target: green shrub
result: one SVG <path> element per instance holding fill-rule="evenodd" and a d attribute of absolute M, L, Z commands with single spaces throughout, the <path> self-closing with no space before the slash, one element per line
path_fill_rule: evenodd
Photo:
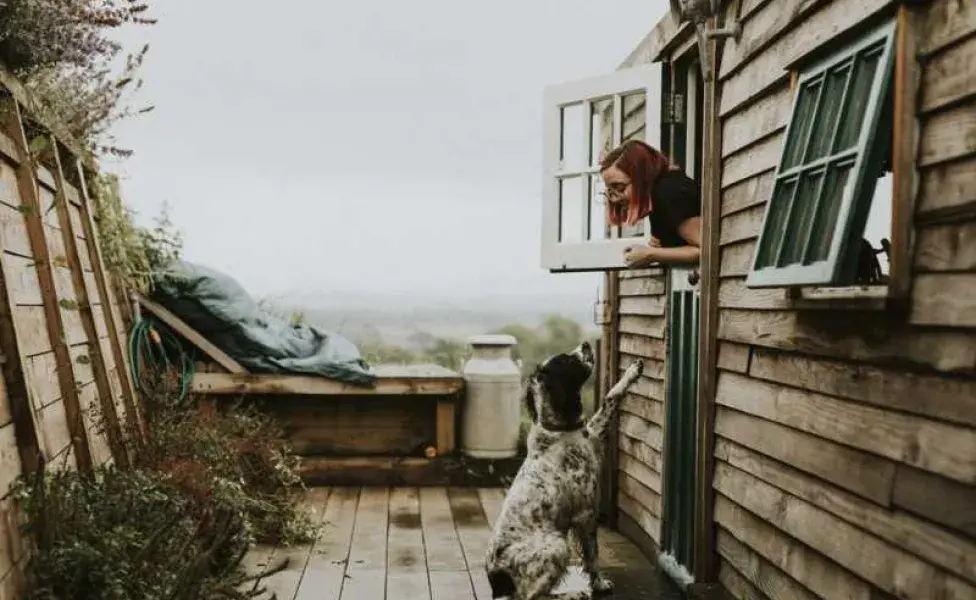
<path fill-rule="evenodd" d="M 172 406 L 155 411 L 150 425 L 151 439 L 139 456 L 143 465 L 173 475 L 183 490 L 201 510 L 215 503 L 232 506 L 243 516 L 249 533 L 259 542 L 288 544 L 312 539 L 316 532 L 307 513 L 300 504 L 304 486 L 298 474 L 299 459 L 291 454 L 285 435 L 276 420 L 253 407 L 239 405 L 227 408 L 204 418 L 191 401 L 186 407 Z"/>
<path fill-rule="evenodd" d="M 152 110 L 151 106 L 139 108 L 131 107 L 126 100 L 126 94 L 140 90 L 142 82 L 137 75 L 149 47 L 144 46 L 121 61 L 124 47 L 112 36 L 112 30 L 131 25 L 151 25 L 156 21 L 149 16 L 150 6 L 137 0 L 4 0 L 0 5 L 0 62 L 23 79 L 26 87 L 35 93 L 37 103 L 30 112 L 62 136 L 77 141 L 94 154 L 129 155 L 130 151 L 116 146 L 110 130 L 120 120 Z"/>
<path fill-rule="evenodd" d="M 152 228 L 135 226 L 133 213 L 125 204 L 121 196 L 117 177 L 100 173 L 91 180 L 91 195 L 95 219 L 98 225 L 100 248 L 105 266 L 117 283 L 124 289 L 149 293 L 152 274 L 166 270 L 167 266 L 178 260 L 182 249 L 182 236 L 169 219 L 168 206 L 164 204 Z"/>
<path fill-rule="evenodd" d="M 120 470 L 113 467 L 100 467 L 87 474 L 66 469 L 22 480 L 15 495 L 22 507 L 30 559 L 25 567 L 25 588 L 21 600 L 156 600 L 193 600 L 225 597 L 247 579 L 239 567 L 249 543 L 243 522 L 233 510 L 218 507 L 211 522 L 200 521 L 187 509 L 189 502 L 162 474 L 141 470 Z"/>

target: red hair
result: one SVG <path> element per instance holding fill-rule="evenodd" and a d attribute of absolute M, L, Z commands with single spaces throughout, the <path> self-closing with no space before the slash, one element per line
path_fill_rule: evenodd
<path fill-rule="evenodd" d="M 601 173 L 614 165 L 630 179 L 632 191 L 627 203 L 626 220 L 627 225 L 634 225 L 652 210 L 652 189 L 659 176 L 668 169 L 675 168 L 671 162 L 662 152 L 639 140 L 628 140 L 610 152 L 601 160 L 600 167 Z M 608 219 L 613 226 L 623 225 L 623 211 L 615 209 L 607 202 Z"/>

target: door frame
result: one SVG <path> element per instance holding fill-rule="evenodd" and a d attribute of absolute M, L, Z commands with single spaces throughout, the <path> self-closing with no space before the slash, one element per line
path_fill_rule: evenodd
<path fill-rule="evenodd" d="M 717 73 L 720 57 L 719 40 L 711 39 L 706 44 L 688 43 L 661 58 L 665 65 L 669 90 L 679 90 L 687 96 L 689 90 L 696 90 L 696 99 L 683 101 L 684 122 L 664 127 L 665 148 L 700 184 L 702 210 L 701 257 L 698 265 L 699 283 L 698 373 L 694 414 L 695 428 L 694 461 L 694 502 L 691 583 L 683 582 L 692 597 L 709 596 L 718 589 L 718 561 L 714 514 L 714 421 L 717 372 L 719 303 L 718 290 L 720 272 L 721 166 L 721 123 L 718 113 L 718 83 L 700 77 L 700 49 L 706 50 L 713 73 Z M 696 160 L 686 166 L 689 142 L 701 148 Z M 697 72 L 699 86 L 688 86 L 688 72 Z M 698 114 L 690 115 L 688 109 L 692 109 Z M 717 20 L 711 19 L 709 27 Z"/>

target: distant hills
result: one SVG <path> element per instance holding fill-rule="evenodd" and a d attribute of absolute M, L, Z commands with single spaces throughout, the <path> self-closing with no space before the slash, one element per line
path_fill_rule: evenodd
<path fill-rule="evenodd" d="M 595 298 L 549 294 L 510 296 L 489 295 L 451 298 L 426 297 L 422 295 L 384 294 L 291 292 L 262 298 L 282 316 L 300 312 L 308 322 L 337 332 L 355 341 L 367 340 L 409 348 L 421 348 L 430 343 L 432 338 L 463 340 L 469 336 L 496 330 L 510 324 L 536 325 L 549 314 L 558 314 L 576 321 L 587 331 L 595 328 L 592 317 Z"/>

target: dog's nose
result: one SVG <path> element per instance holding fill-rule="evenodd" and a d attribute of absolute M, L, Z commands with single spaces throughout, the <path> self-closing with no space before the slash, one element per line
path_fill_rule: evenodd
<path fill-rule="evenodd" d="M 593 351 L 591 344 L 587 341 L 581 343 L 580 349 L 582 354 L 586 360 L 592 361 L 594 356 Z"/>

